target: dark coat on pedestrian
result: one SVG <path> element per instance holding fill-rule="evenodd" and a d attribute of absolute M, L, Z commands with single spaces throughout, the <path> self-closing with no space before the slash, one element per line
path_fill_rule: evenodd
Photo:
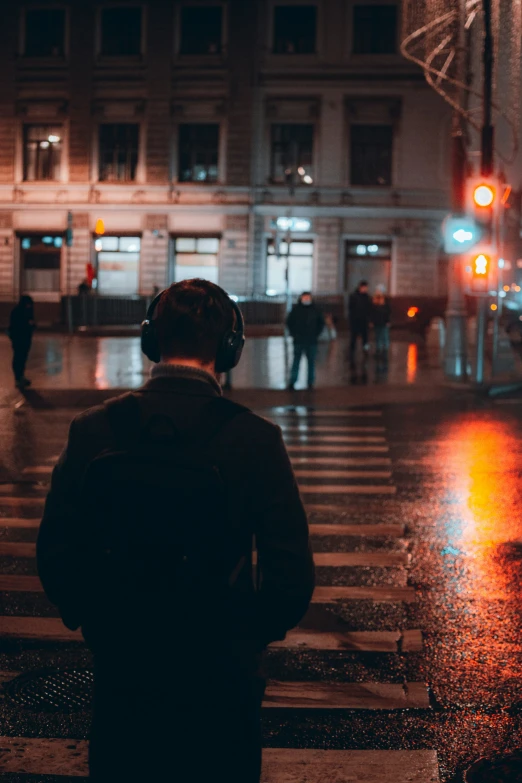
<path fill-rule="evenodd" d="M 30 345 L 33 333 L 35 328 L 33 300 L 30 296 L 23 295 L 18 303 L 11 312 L 8 333 L 12 343 L 19 345 Z"/>
<path fill-rule="evenodd" d="M 362 325 L 367 325 L 370 323 L 372 307 L 372 300 L 368 293 L 364 293 L 359 290 L 355 290 L 350 296 L 349 301 L 349 319 L 351 324 Z"/>
<path fill-rule="evenodd" d="M 270 642 L 283 638 L 288 630 L 296 625 L 307 610 L 314 587 L 314 567 L 309 545 L 307 519 L 279 427 L 245 409 L 221 428 L 204 447 L 212 464 L 217 466 L 229 493 L 229 506 L 237 519 L 237 545 L 244 548 L 244 560 L 235 582 L 241 597 L 234 629 L 223 616 L 222 635 L 214 640 L 222 653 L 255 655 Z M 89 646 L 99 653 L 107 652 L 94 619 L 86 623 L 76 598 L 83 586 L 75 583 L 78 559 L 89 543 L 80 539 L 82 477 L 89 463 L 105 450 L 115 448 L 115 438 L 105 406 L 99 406 L 82 413 L 72 421 L 67 445 L 54 470 L 37 541 L 38 569 L 47 598 L 58 607 L 68 627 L 81 626 Z M 153 377 L 136 394 L 143 416 L 155 414 L 167 416 L 178 430 L 189 433 L 201 418 L 204 407 L 222 392 L 214 377 L 202 371 L 161 364 L 153 369 Z M 126 659 L 139 648 L 141 655 L 158 662 L 162 653 L 168 658 L 173 654 L 172 646 L 162 651 L 159 644 L 142 643 L 140 626 L 130 648 L 129 639 L 121 639 Z M 195 640 L 184 638 L 182 629 L 176 629 L 175 610 L 163 618 L 177 650 L 191 650 Z M 252 577 L 252 540 L 255 536 L 262 577 L 261 589 L 256 592 Z M 201 633 L 209 626 L 201 606 Z M 152 524 L 150 530 L 143 529 L 144 538 L 155 528 Z M 151 496 L 151 514 L 154 515 L 154 500 Z M 211 627 L 220 629 L 219 621 Z"/>
<path fill-rule="evenodd" d="M 299 302 L 292 309 L 286 320 L 288 329 L 295 342 L 304 345 L 311 345 L 317 343 L 325 324 L 325 320 L 321 311 L 317 308 L 315 304 L 305 305 Z"/>
<path fill-rule="evenodd" d="M 372 324 L 377 328 L 389 325 L 391 317 L 391 305 L 388 299 L 385 297 L 383 302 L 379 304 L 374 301 L 372 303 L 370 318 Z"/>

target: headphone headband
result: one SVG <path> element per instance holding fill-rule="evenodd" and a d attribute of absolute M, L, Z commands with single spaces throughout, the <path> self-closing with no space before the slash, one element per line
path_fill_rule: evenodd
<path fill-rule="evenodd" d="M 234 311 L 236 318 L 236 323 L 234 327 L 226 332 L 222 339 L 217 352 L 215 366 L 217 372 L 227 372 L 235 367 L 239 362 L 245 341 L 244 330 L 244 320 L 243 315 L 236 301 L 231 298 L 223 291 Z M 152 362 L 159 363 L 161 355 L 154 315 L 160 300 L 165 290 L 156 295 L 147 308 L 146 317 L 141 326 L 141 347 L 143 352 Z"/>

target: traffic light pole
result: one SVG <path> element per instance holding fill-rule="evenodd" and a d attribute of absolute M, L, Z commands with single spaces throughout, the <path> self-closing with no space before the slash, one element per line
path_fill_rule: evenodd
<path fill-rule="evenodd" d="M 492 123 L 493 56 L 492 15 L 491 0 L 483 0 L 484 22 L 484 44 L 483 59 L 484 67 L 482 143 L 481 152 L 481 174 L 485 177 L 489 177 L 493 174 L 494 162 L 494 129 Z M 476 383 L 481 385 L 484 381 L 485 348 L 487 324 L 487 295 L 483 295 L 478 299 L 477 310 L 476 366 Z M 496 230 L 493 212 L 491 212 L 488 227 L 490 243 L 494 247 Z"/>
<path fill-rule="evenodd" d="M 446 338 L 444 358 L 444 371 L 446 376 L 455 380 L 465 380 L 467 373 L 467 314 L 464 296 L 463 261 L 462 255 L 455 254 L 450 257 L 448 273 L 448 301 L 446 313 Z M 465 213 L 465 192 L 467 172 L 467 159 L 464 121 L 459 112 L 455 111 L 453 116 L 452 133 L 452 204 L 454 213 L 458 215 Z M 465 26 L 466 14 L 466 0 L 459 0 L 459 39 L 456 54 L 456 72 L 462 77 L 466 68 L 466 30 Z"/>

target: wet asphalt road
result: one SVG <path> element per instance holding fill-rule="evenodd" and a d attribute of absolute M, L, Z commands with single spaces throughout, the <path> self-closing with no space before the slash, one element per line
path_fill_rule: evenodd
<path fill-rule="evenodd" d="M 383 711 L 270 709 L 263 712 L 265 746 L 343 749 L 435 749 L 439 754 L 440 778 L 447 783 L 461 781 L 461 771 L 478 756 L 522 746 L 522 656 L 520 596 L 522 561 L 521 471 L 522 467 L 522 405 L 500 406 L 472 399 L 381 407 L 391 465 L 394 495 L 306 496 L 307 503 L 329 502 L 344 506 L 345 512 L 311 511 L 311 524 L 395 524 L 407 526 L 401 537 L 314 537 L 314 552 L 404 552 L 411 556 L 408 564 L 390 567 L 318 568 L 318 585 L 414 587 L 417 599 L 411 603 L 376 603 L 365 601 L 313 606 L 304 624 L 317 630 L 368 631 L 422 630 L 424 645 L 422 652 L 372 653 L 325 651 L 270 650 L 266 665 L 267 676 L 278 680 L 399 683 L 426 682 L 431 703 L 427 709 Z M 32 476 L 21 473 L 26 466 L 50 464 L 60 449 L 72 410 L 15 410 L 8 406 L 0 409 L 1 464 L 0 482 L 18 482 L 17 496 L 39 495 Z M 20 672 L 51 666 L 90 666 L 90 656 L 81 644 L 0 638 L 0 671 Z M 0 704 L 2 735 L 85 738 L 89 713 L 59 714 L 29 712 L 4 699 Z M 3 593 L 0 613 L 5 616 L 57 616 L 40 593 Z M 0 559 L 0 574 L 34 574 L 32 559 L 4 557 Z M 0 527 L 0 541 L 35 541 L 37 530 Z M 59 780 L 40 776 L 0 775 L 1 780 Z M 0 495 L 0 517 L 17 516 L 3 507 Z M 22 513 L 36 517 L 39 510 L 28 507 Z M 332 419 L 332 430 L 342 425 L 342 420 Z"/>

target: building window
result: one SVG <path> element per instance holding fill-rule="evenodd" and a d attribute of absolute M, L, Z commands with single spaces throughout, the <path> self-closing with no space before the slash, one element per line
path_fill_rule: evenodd
<path fill-rule="evenodd" d="M 356 289 L 361 280 L 367 280 L 372 294 L 381 286 L 385 292 L 389 293 L 390 288 L 392 257 L 392 243 L 381 239 L 354 239 L 347 241 L 345 249 L 345 291 L 350 293 Z"/>
<path fill-rule="evenodd" d="M 25 14 L 25 44 L 24 51 L 26 57 L 63 57 L 65 52 L 65 11 L 57 9 L 28 9 Z"/>
<path fill-rule="evenodd" d="M 183 7 L 181 11 L 181 30 L 180 53 L 186 55 L 208 55 L 219 54 L 222 49 L 222 6 L 201 6 L 199 7 Z"/>
<path fill-rule="evenodd" d="M 313 54 L 316 50 L 316 34 L 317 8 L 313 5 L 279 5 L 274 8 L 274 20 L 273 51 L 277 54 Z"/>
<path fill-rule="evenodd" d="M 216 182 L 218 178 L 219 130 L 219 124 L 180 124 L 179 129 L 179 182 Z"/>
<path fill-rule="evenodd" d="M 288 264 L 288 273 L 289 289 L 292 294 L 298 294 L 312 289 L 313 275 L 313 265 L 314 243 L 309 240 L 296 241 L 292 240 L 289 243 L 285 241 L 279 242 L 278 249 L 273 240 L 268 240 L 267 249 L 267 280 L 266 291 L 268 295 L 283 295 L 286 291 L 286 270 Z"/>
<path fill-rule="evenodd" d="M 396 52 L 397 42 L 397 9 L 395 5 L 355 5 L 353 16 L 353 53 L 358 54 L 392 54 Z"/>
<path fill-rule="evenodd" d="M 351 184 L 357 186 L 390 186 L 392 182 L 393 127 L 384 125 L 351 125 Z"/>
<path fill-rule="evenodd" d="M 101 9 L 101 46 L 100 53 L 104 56 L 135 56 L 140 55 L 142 50 L 141 41 L 142 9 L 138 7 L 113 7 Z"/>
<path fill-rule="evenodd" d="M 62 149 L 63 128 L 60 126 L 24 125 L 24 146 L 23 177 L 25 181 L 60 180 Z"/>
<path fill-rule="evenodd" d="M 139 124 L 102 124 L 99 129 L 99 181 L 135 181 L 138 159 L 139 133 Z"/>
<path fill-rule="evenodd" d="M 132 236 L 104 236 L 95 240 L 95 246 L 97 258 L 98 280 L 98 289 L 100 294 L 108 296 L 134 295 L 138 292 L 139 267 L 141 243 L 141 237 Z"/>
<path fill-rule="evenodd" d="M 213 237 L 179 237 L 174 240 L 174 269 L 173 282 L 179 282 L 186 279 L 201 278 L 217 284 L 219 275 L 219 253 L 220 239 Z"/>
<path fill-rule="evenodd" d="M 60 292 L 60 273 L 61 251 L 64 238 L 60 235 L 29 235 L 20 237 L 21 275 L 21 289 L 28 292 Z"/>
<path fill-rule="evenodd" d="M 275 183 L 300 184 L 312 185 L 314 180 L 313 159 L 314 126 L 310 124 L 273 124 L 271 131 L 271 181 Z"/>

